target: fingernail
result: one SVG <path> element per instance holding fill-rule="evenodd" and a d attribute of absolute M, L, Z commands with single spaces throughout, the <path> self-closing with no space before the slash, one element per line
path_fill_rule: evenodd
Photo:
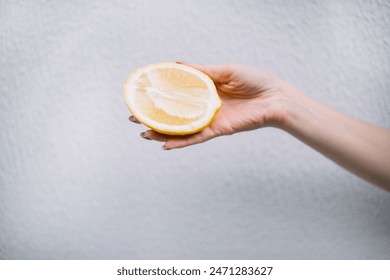
<path fill-rule="evenodd" d="M 141 132 L 143 133 L 140 133 L 140 136 L 145 139 L 150 140 L 151 140 L 151 139 L 147 137 L 145 132 Z"/>

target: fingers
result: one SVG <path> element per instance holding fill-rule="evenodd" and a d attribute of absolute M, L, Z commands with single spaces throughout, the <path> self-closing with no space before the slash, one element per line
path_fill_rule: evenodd
<path fill-rule="evenodd" d="M 196 144 L 202 143 L 212 139 L 216 137 L 217 136 L 214 132 L 213 130 L 208 127 L 203 130 L 197 133 L 190 135 L 168 139 L 164 145 L 166 149 L 174 149 L 181 148 Z"/>
<path fill-rule="evenodd" d="M 161 142 L 164 142 L 168 140 L 170 136 L 168 135 L 163 134 L 156 132 L 152 130 L 148 130 L 146 131 L 141 133 L 140 136 L 145 139 L 149 140 L 153 140 Z"/>
<path fill-rule="evenodd" d="M 135 123 L 140 124 L 140 123 L 136 118 L 135 116 L 130 116 L 129 119 L 130 121 Z"/>
<path fill-rule="evenodd" d="M 232 71 L 232 67 L 231 66 L 227 64 L 215 65 L 204 65 L 194 64 L 186 62 L 178 62 L 176 63 L 186 65 L 201 71 L 202 72 L 209 76 L 214 82 L 223 83 L 228 82 L 229 79 Z"/>
<path fill-rule="evenodd" d="M 168 150 L 181 148 L 196 144 L 202 143 L 211 139 L 217 136 L 210 128 L 206 128 L 200 132 L 190 135 L 181 136 L 177 136 L 167 135 L 156 132 L 152 130 L 148 130 L 140 134 L 142 138 L 149 140 L 153 140 L 166 143 L 162 147 L 163 150 Z"/>
<path fill-rule="evenodd" d="M 192 145 L 205 142 L 217 136 L 210 128 L 206 128 L 200 132 L 190 135 L 181 136 L 179 135 L 168 135 L 156 132 L 152 130 L 148 130 L 140 134 L 141 137 L 147 140 L 152 140 L 166 143 L 162 147 L 163 150 L 169 150 L 174 149 L 181 148 Z M 129 116 L 129 120 L 135 123 L 141 123 L 133 116 Z"/>

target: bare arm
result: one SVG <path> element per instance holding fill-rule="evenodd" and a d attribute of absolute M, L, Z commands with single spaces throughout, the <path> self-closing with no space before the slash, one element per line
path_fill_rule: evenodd
<path fill-rule="evenodd" d="M 363 122 L 336 111 L 310 98 L 292 86 L 263 70 L 236 64 L 222 65 L 199 65 L 187 64 L 208 74 L 214 81 L 222 101 L 222 108 L 210 126 L 202 131 L 193 135 L 183 136 L 168 136 L 149 130 L 141 135 L 145 138 L 165 142 L 164 149 L 173 149 L 203 142 L 222 135 L 229 135 L 237 132 L 255 129 L 266 126 L 274 126 L 286 131 L 353 173 L 378 186 L 390 191 L 390 130 Z"/>
<path fill-rule="evenodd" d="M 390 191 L 390 130 L 363 122 L 336 111 L 304 95 L 287 83 L 282 86 L 285 94 L 290 95 L 292 102 L 285 106 L 287 114 L 286 122 L 282 128 L 302 141 L 345 168 L 368 181 Z"/>

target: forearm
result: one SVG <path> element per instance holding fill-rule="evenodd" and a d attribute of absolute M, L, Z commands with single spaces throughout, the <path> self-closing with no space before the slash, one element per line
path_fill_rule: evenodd
<path fill-rule="evenodd" d="M 286 115 L 285 121 L 283 129 L 345 168 L 370 182 L 390 191 L 390 130 L 365 123 L 336 111 L 304 95 L 296 89 L 289 85 L 285 84 L 283 88 L 284 93 L 288 96 L 284 104 Z"/>

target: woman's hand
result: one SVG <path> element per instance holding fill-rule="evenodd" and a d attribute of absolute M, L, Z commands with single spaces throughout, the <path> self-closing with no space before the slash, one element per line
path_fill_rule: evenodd
<path fill-rule="evenodd" d="M 165 142 L 163 149 L 174 149 L 204 142 L 218 136 L 229 135 L 237 132 L 251 130 L 266 126 L 282 126 L 285 118 L 285 114 L 280 101 L 284 99 L 281 87 L 283 82 L 270 73 L 260 69 L 237 64 L 215 65 L 197 65 L 186 63 L 185 64 L 197 69 L 208 75 L 214 82 L 222 102 L 222 106 L 212 123 L 205 129 L 195 134 L 183 136 L 177 136 L 165 135 L 151 130 L 141 133 L 141 136 L 147 139 Z M 130 121 L 137 122 L 134 117 L 130 117 Z"/>

